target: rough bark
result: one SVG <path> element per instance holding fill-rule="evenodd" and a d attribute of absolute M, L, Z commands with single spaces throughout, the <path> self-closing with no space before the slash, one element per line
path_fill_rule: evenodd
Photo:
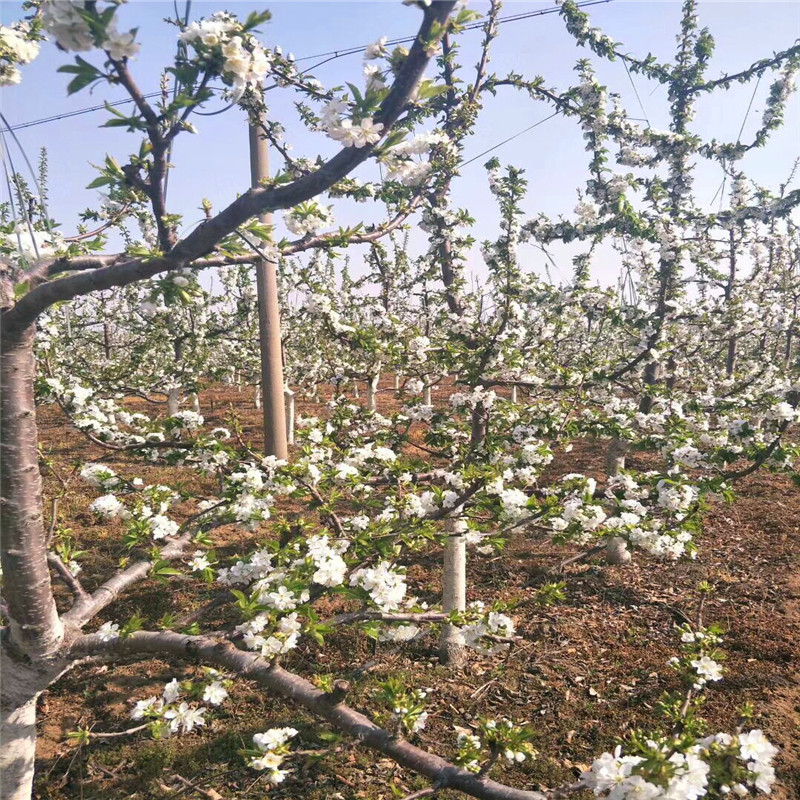
<path fill-rule="evenodd" d="M 11 709 L 0 708 L 0 789 L 5 800 L 30 800 L 32 793 L 36 743 L 36 712 L 38 693 L 25 701 L 13 701 Z"/>
<path fill-rule="evenodd" d="M 30 326 L 18 337 L 4 336 L 0 358 L 0 413 L 1 417 L 0 432 L 0 526 L 2 530 L 2 546 L 0 552 L 4 577 L 3 595 L 8 608 L 10 641 L 19 652 L 32 659 L 46 658 L 58 649 L 64 634 L 52 593 L 51 578 L 47 562 L 46 533 L 43 522 L 42 488 L 38 462 L 37 433 L 33 388 L 35 365 L 33 350 L 34 327 Z"/>
<path fill-rule="evenodd" d="M 38 464 L 37 433 L 33 389 L 35 366 L 33 351 L 34 327 L 30 326 L 18 336 L 4 336 L 0 358 L 0 525 L 3 534 L 0 552 L 4 578 L 3 593 L 7 609 L 8 625 L 2 632 L 0 647 L 0 784 L 3 798 L 10 800 L 29 800 L 32 788 L 36 738 L 36 698 L 60 670 L 52 665 L 64 638 L 64 628 L 56 610 L 47 558 L 46 533 L 43 522 L 40 473 Z"/>

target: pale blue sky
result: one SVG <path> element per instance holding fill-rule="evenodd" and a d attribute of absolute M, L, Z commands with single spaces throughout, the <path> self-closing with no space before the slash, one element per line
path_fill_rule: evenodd
<path fill-rule="evenodd" d="M 285 1 L 259 4 L 192 2 L 194 19 L 224 7 L 243 16 L 250 10 L 271 9 L 274 19 L 263 26 L 263 40 L 301 57 L 366 44 L 385 34 L 390 38 L 414 34 L 420 14 L 396 0 L 301 2 Z M 102 111 L 17 130 L 19 140 L 32 159 L 43 145 L 50 155 L 50 212 L 70 233 L 80 211 L 96 202 L 97 192 L 84 188 L 95 177 L 89 162 L 100 163 L 106 151 L 121 160 L 138 148 L 137 136 L 99 127 L 108 116 Z M 176 168 L 170 179 L 169 204 L 172 211 L 183 213 L 188 225 L 200 219 L 200 198 L 207 197 L 220 209 L 248 186 L 247 132 L 242 113 L 235 109 L 219 116 L 193 119 L 201 135 L 179 137 L 173 157 Z M 501 160 L 525 168 L 531 185 L 525 208 L 531 213 L 570 213 L 585 174 L 585 158 L 579 129 L 573 120 L 556 118 L 494 151 Z M 800 39 L 800 2 L 700 2 L 700 23 L 709 27 L 718 44 L 708 76 L 735 71 Z M 513 69 L 527 76 L 543 75 L 548 86 L 564 87 L 574 81 L 574 63 L 589 53 L 576 47 L 557 14 L 505 24 L 493 50 L 492 68 L 501 74 Z M 65 88 L 69 78 L 54 71 L 72 57 L 47 44 L 39 58 L 24 68 L 22 85 L 2 90 L 2 110 L 13 126 L 122 97 L 107 86 L 67 98 Z M 651 51 L 663 59 L 671 59 L 680 11 L 680 2 L 613 2 L 588 9 L 594 23 L 637 56 Z M 172 2 L 133 0 L 121 9 L 120 28 L 138 26 L 143 49 L 131 68 L 145 93 L 157 90 L 159 73 L 174 51 L 176 30 L 161 20 L 172 13 Z M 488 102 L 475 134 L 465 150 L 469 158 L 550 114 L 550 108 L 507 92 Z M 765 150 L 751 153 L 744 163 L 752 177 L 774 187 L 786 178 L 793 161 L 800 155 L 800 104 L 796 95 L 790 102 L 786 125 Z M 738 86 L 700 104 L 696 129 L 705 136 L 735 140 L 751 98 L 752 86 Z M 456 185 L 455 203 L 468 208 L 477 219 L 477 239 L 496 236 L 496 215 L 481 167 L 487 156 L 467 166 Z M 335 144 L 303 130 L 292 110 L 290 92 L 270 92 L 270 113 L 285 122 L 296 155 L 332 154 Z M 334 60 L 314 72 L 327 85 L 361 81 L 361 56 L 353 55 Z M 599 78 L 621 94 L 632 116 L 642 116 L 622 63 L 600 64 Z M 665 90 L 634 76 L 647 115 L 654 128 L 666 126 Z M 382 217 L 382 209 L 336 203 L 336 220 L 347 225 L 365 216 L 370 220 Z M 744 130 L 743 141 L 757 127 L 771 73 L 763 79 Z M 703 197 L 710 201 L 720 185 L 721 173 L 705 168 L 697 174 Z M 472 67 L 481 32 L 464 33 L 461 62 Z M 553 6 L 543 2 L 507 2 L 502 13 L 508 15 Z M 616 279 L 616 267 L 611 260 L 599 264 L 596 273 L 603 282 Z M 2 0 L 0 7 L 4 23 L 16 18 L 20 5 Z M 571 268 L 565 256 L 561 271 L 565 278 Z M 472 2 L 470 7 L 483 11 L 488 3 Z M 541 254 L 531 254 L 537 265 L 545 262 Z M 415 244 L 422 246 L 424 240 L 415 233 Z"/>

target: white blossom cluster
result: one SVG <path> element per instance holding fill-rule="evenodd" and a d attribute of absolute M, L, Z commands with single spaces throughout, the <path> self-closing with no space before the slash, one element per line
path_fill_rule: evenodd
<path fill-rule="evenodd" d="M 111 59 L 121 62 L 138 54 L 140 47 L 135 41 L 135 31 L 120 33 L 116 27 L 116 17 L 112 17 L 99 38 L 95 36 L 85 16 L 80 12 L 84 10 L 83 3 L 66 0 L 45 0 L 42 6 L 42 16 L 45 31 L 66 51 L 86 52 L 98 47 L 106 51 Z"/>
<path fill-rule="evenodd" d="M 317 233 L 322 229 L 333 226 L 333 215 L 331 206 L 325 206 L 313 200 L 294 207 L 284 215 L 284 221 L 288 230 L 299 237 Z"/>
<path fill-rule="evenodd" d="M 231 99 L 238 102 L 247 91 L 260 93 L 264 79 L 271 69 L 272 57 L 251 33 L 244 30 L 242 25 L 235 16 L 227 12 L 216 12 L 211 17 L 190 23 L 179 35 L 179 39 L 193 48 L 200 63 L 204 65 L 212 63 L 218 59 L 222 59 L 221 75 L 226 84 L 230 87 L 229 92 Z"/>
<path fill-rule="evenodd" d="M 207 669 L 208 678 L 201 681 L 186 680 L 182 682 L 174 678 L 165 685 L 161 695 L 152 696 L 136 701 L 131 713 L 132 720 L 148 720 L 154 734 L 161 737 L 190 732 L 206 725 L 205 715 L 209 709 L 182 698 L 187 696 L 199 698 L 213 706 L 220 706 L 228 697 L 227 687 L 231 682 L 214 669 Z"/>
<path fill-rule="evenodd" d="M 769 794 L 775 778 L 773 760 L 777 750 L 758 729 L 735 735 L 720 733 L 699 739 L 684 752 L 676 750 L 677 741 L 648 741 L 651 763 L 657 758 L 662 766 L 661 776 L 655 777 L 652 766 L 647 773 L 649 780 L 639 771 L 646 761 L 645 756 L 623 755 L 620 746 L 612 753 L 605 753 L 593 762 L 591 768 L 582 774 L 582 783 L 597 795 L 618 800 L 700 800 L 708 795 L 710 774 L 713 766 L 724 775 L 731 775 L 729 782 L 723 782 L 716 789 L 722 796 L 749 797 L 752 789 Z M 723 780 L 717 773 L 716 781 Z"/>
<path fill-rule="evenodd" d="M 288 751 L 287 743 L 299 733 L 296 729 L 288 727 L 270 729 L 262 733 L 258 733 L 253 736 L 253 743 L 259 754 L 252 756 L 249 762 L 250 767 L 259 771 L 267 771 L 267 776 L 270 783 L 276 785 L 284 781 L 288 771 L 279 769 Z"/>
<path fill-rule="evenodd" d="M 23 21 L 7 26 L 0 26 L 0 87 L 18 84 L 21 80 L 21 74 L 17 65 L 27 64 L 34 60 L 39 52 L 40 46 L 37 39 L 33 34 L 29 23 Z"/>

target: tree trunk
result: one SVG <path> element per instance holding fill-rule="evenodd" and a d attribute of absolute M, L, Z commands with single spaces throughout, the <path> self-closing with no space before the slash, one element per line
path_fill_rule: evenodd
<path fill-rule="evenodd" d="M 630 443 L 615 436 L 611 440 L 605 456 L 605 472 L 608 477 L 617 477 L 625 467 L 626 456 L 630 448 Z"/>
<path fill-rule="evenodd" d="M 616 536 L 607 541 L 605 551 L 605 558 L 607 563 L 613 565 L 622 565 L 631 561 L 631 554 L 627 547 L 627 542 L 621 537 Z"/>
<path fill-rule="evenodd" d="M 728 313 L 731 313 L 736 283 L 737 257 L 735 237 L 733 228 L 731 228 L 729 235 L 730 239 L 729 254 L 729 273 L 728 280 L 725 290 L 725 299 Z M 729 378 L 733 376 L 736 367 L 737 351 L 737 336 L 734 334 L 728 338 L 726 360 L 726 376 Z"/>
<path fill-rule="evenodd" d="M 34 327 L 30 326 L 23 333 L 4 335 L 0 363 L 0 441 L 2 448 L 0 459 L 0 527 L 3 535 L 1 552 L 4 580 L 3 593 L 8 609 L 10 639 L 18 650 L 33 659 L 48 657 L 57 650 L 63 636 L 63 628 L 56 609 L 46 557 L 47 547 L 43 518 L 41 487 L 37 446 L 38 442 L 33 389 L 35 374 L 35 363 L 33 351 Z"/>
<path fill-rule="evenodd" d="M 426 379 L 424 382 L 423 391 L 423 403 L 426 405 L 432 405 L 432 391 L 430 382 Z"/>
<path fill-rule="evenodd" d="M 167 406 L 167 412 L 169 416 L 174 416 L 179 412 L 180 404 L 180 389 L 175 387 L 168 389 Z"/>
<path fill-rule="evenodd" d="M 396 392 L 400 390 L 401 379 L 400 374 L 396 372 L 394 376 L 394 389 Z"/>
<path fill-rule="evenodd" d="M 257 410 L 261 410 L 261 396 L 262 392 L 260 383 L 254 387 L 254 405 Z"/>
<path fill-rule="evenodd" d="M 46 557 L 47 543 L 43 520 L 34 395 L 35 362 L 33 352 L 34 326 L 4 334 L 0 359 L 0 495 L 0 526 L 3 535 L 0 550 L 3 573 L 3 595 L 7 608 L 8 625 L 0 642 L 0 743 L 0 784 L 4 800 L 29 800 L 32 789 L 36 737 L 35 722 L 37 697 L 55 675 L 47 673 L 64 637 L 64 629 L 56 609 Z"/>
<path fill-rule="evenodd" d="M 511 393 L 510 400 L 513 404 L 518 402 L 518 388 L 515 384 L 511 388 Z"/>
<path fill-rule="evenodd" d="M 446 520 L 445 529 L 448 534 L 445 544 L 443 570 L 443 609 L 446 614 L 455 611 L 464 611 L 466 607 L 466 541 L 463 534 L 454 532 L 455 520 Z M 464 640 L 459 627 L 449 624 L 444 624 L 439 645 L 439 657 L 441 663 L 456 668 L 461 668 L 466 660 L 466 654 Z"/>
<path fill-rule="evenodd" d="M 2 676 L 2 690 L 0 697 L 0 790 L 3 800 L 30 800 L 32 793 L 35 761 L 37 700 L 42 691 L 64 671 L 66 664 L 58 659 L 43 659 L 32 664 L 23 655 L 21 662 L 13 647 L 4 642 L 0 654 L 0 672 Z"/>
<path fill-rule="evenodd" d="M 353 394 L 355 399 L 359 399 L 360 398 L 360 394 L 358 385 L 357 381 L 353 381 Z"/>
<path fill-rule="evenodd" d="M 380 372 L 367 380 L 367 409 L 373 412 L 377 412 L 377 393 L 380 376 Z"/>
<path fill-rule="evenodd" d="M 200 413 L 200 404 L 198 395 L 196 392 L 192 392 L 189 397 L 192 409 L 196 413 Z"/>
<path fill-rule="evenodd" d="M 38 692 L 22 703 L 9 698 L 9 709 L 0 708 L 0 740 L 3 744 L 0 748 L 0 786 L 4 800 L 31 800 L 33 785 L 36 742 L 36 707 Z"/>
<path fill-rule="evenodd" d="M 285 414 L 286 434 L 287 444 L 292 446 L 295 442 L 295 392 L 288 388 L 284 389 L 285 409 Z"/>

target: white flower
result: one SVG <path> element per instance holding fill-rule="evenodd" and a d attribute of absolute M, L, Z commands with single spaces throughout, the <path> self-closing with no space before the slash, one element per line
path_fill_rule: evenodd
<path fill-rule="evenodd" d="M 170 682 L 165 685 L 163 692 L 164 701 L 169 704 L 175 702 L 182 693 L 180 683 L 177 679 L 173 678 Z"/>
<path fill-rule="evenodd" d="M 88 24 L 79 14 L 75 4 L 66 0 L 50 0 L 42 6 L 42 18 L 45 31 L 52 36 L 59 45 L 66 50 L 77 51 L 88 51 L 94 47 L 94 39 Z"/>
<path fill-rule="evenodd" d="M 182 731 L 187 733 L 192 731 L 197 726 L 203 726 L 205 723 L 204 716 L 206 709 L 201 707 L 197 708 L 190 707 L 187 702 L 181 702 L 177 709 L 169 709 L 164 714 L 164 718 L 170 720 L 170 728 L 172 732 L 177 732 L 182 729 Z"/>
<path fill-rule="evenodd" d="M 109 621 L 102 624 L 96 633 L 97 637 L 103 642 L 108 642 L 119 638 L 119 632 L 120 628 L 118 624 Z"/>
<path fill-rule="evenodd" d="M 366 117 L 354 125 L 351 120 L 344 119 L 337 125 L 329 128 L 328 135 L 335 140 L 339 141 L 346 147 L 354 146 L 358 148 L 377 143 L 381 137 L 385 126 L 381 123 L 375 123 L 371 117 Z"/>
<path fill-rule="evenodd" d="M 179 531 L 179 527 L 178 523 L 161 514 L 147 518 L 147 524 L 151 531 L 152 537 L 156 540 L 175 535 Z"/>
<path fill-rule="evenodd" d="M 708 656 L 702 656 L 700 659 L 691 661 L 692 666 L 704 681 L 719 681 L 722 677 L 722 666 Z"/>
<path fill-rule="evenodd" d="M 193 572 L 197 572 L 202 571 L 210 567 L 210 563 L 206 554 L 198 550 L 194 554 L 192 559 L 187 563 Z"/>
<path fill-rule="evenodd" d="M 0 26 L 0 44 L 8 53 L 11 60 L 18 64 L 28 64 L 39 54 L 40 46 L 38 42 L 27 37 L 30 29 L 27 23 L 19 22 L 10 27 Z"/>
<path fill-rule="evenodd" d="M 228 697 L 228 693 L 220 681 L 215 681 L 204 688 L 203 701 L 215 706 L 219 705 Z"/>
<path fill-rule="evenodd" d="M 375 42 L 366 47 L 364 57 L 367 60 L 373 60 L 386 54 L 386 47 L 387 37 L 385 35 Z"/>
<path fill-rule="evenodd" d="M 261 756 L 253 758 L 250 762 L 250 766 L 254 769 L 261 771 L 262 770 L 277 770 L 277 769 L 283 761 L 283 756 L 272 752 L 266 752 Z"/>
<path fill-rule="evenodd" d="M 131 713 L 131 719 L 138 720 L 144 718 L 146 714 L 146 712 L 152 710 L 156 712 L 160 712 L 163 709 L 164 703 L 162 699 L 155 696 L 143 700 L 137 701 L 134 708 Z"/>
<path fill-rule="evenodd" d="M 754 729 L 747 733 L 739 734 L 738 739 L 740 755 L 743 760 L 748 761 L 754 761 L 763 764 L 768 764 L 778 752 L 776 747 L 766 738 L 760 729 Z"/>
<path fill-rule="evenodd" d="M 388 562 L 383 561 L 373 568 L 362 568 L 351 574 L 350 586 L 360 586 L 370 593 L 372 601 L 383 611 L 392 611 L 399 607 L 406 593 L 406 586 L 405 577 L 402 573 L 395 571 Z"/>
<path fill-rule="evenodd" d="M 283 745 L 290 739 L 297 735 L 298 731 L 290 727 L 271 729 L 263 733 L 258 733 L 253 736 L 253 742 L 257 749 L 265 752 L 274 750 Z"/>
<path fill-rule="evenodd" d="M 92 486 L 98 488 L 109 489 L 118 484 L 119 480 L 111 469 L 102 465 L 94 463 L 90 463 L 85 465 L 79 476 Z"/>
<path fill-rule="evenodd" d="M 111 59 L 119 61 L 137 56 L 141 46 L 135 42 L 135 32 L 131 31 L 127 33 L 119 33 L 116 31 L 110 31 L 108 37 L 102 44 L 103 49 L 107 51 Z"/>
<path fill-rule="evenodd" d="M 19 84 L 21 82 L 22 74 L 15 66 L 7 64 L 0 63 L 0 86 L 10 86 Z"/>
<path fill-rule="evenodd" d="M 123 509 L 123 505 L 114 494 L 109 494 L 100 497 L 93 501 L 89 508 L 94 512 L 100 516 L 109 519 L 117 517 Z"/>

